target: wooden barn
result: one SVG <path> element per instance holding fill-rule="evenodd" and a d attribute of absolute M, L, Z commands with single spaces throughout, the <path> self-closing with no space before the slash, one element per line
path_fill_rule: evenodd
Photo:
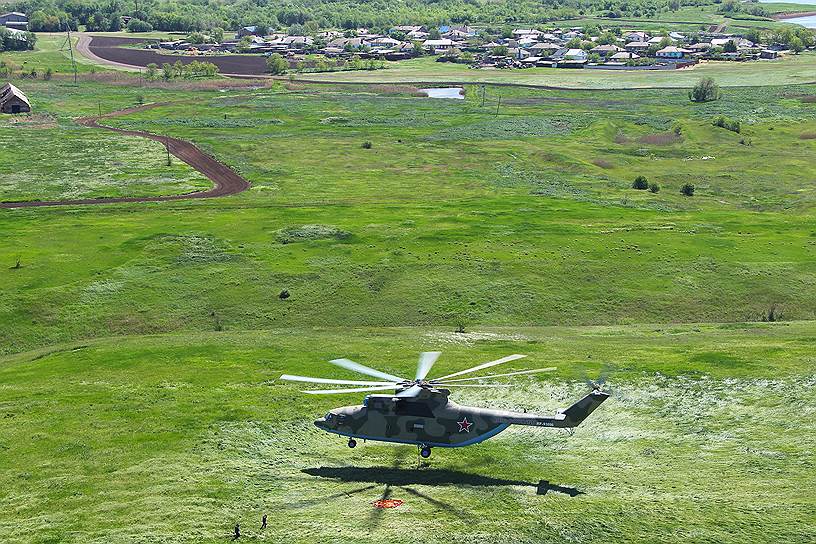
<path fill-rule="evenodd" d="M 24 93 L 10 83 L 6 83 L 0 90 L 0 112 L 10 114 L 25 113 L 31 111 L 30 103 Z"/>

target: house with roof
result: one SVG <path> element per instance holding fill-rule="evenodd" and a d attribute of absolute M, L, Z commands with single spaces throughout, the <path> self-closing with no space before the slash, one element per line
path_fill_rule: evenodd
<path fill-rule="evenodd" d="M 641 58 L 638 54 L 630 52 L 624 51 L 620 51 L 608 57 L 607 56 L 608 60 L 615 62 L 624 62 Z"/>
<path fill-rule="evenodd" d="M 623 39 L 627 42 L 644 42 L 648 40 L 650 36 L 646 32 L 642 31 L 632 31 L 623 35 Z"/>
<path fill-rule="evenodd" d="M 546 56 L 557 50 L 562 46 L 554 43 L 549 42 L 547 43 L 536 43 L 529 48 L 530 52 L 535 55 Z"/>
<path fill-rule="evenodd" d="M 647 51 L 650 47 L 650 43 L 646 41 L 639 41 L 637 42 L 630 42 L 625 45 L 625 50 L 630 52 L 637 53 L 642 53 Z"/>
<path fill-rule="evenodd" d="M 660 59 L 682 59 L 686 54 L 690 52 L 689 50 L 679 48 L 675 46 L 668 46 L 662 49 L 661 49 L 656 52 L 656 57 Z"/>
<path fill-rule="evenodd" d="M 455 42 L 451 40 L 446 38 L 440 39 L 432 39 L 426 40 L 422 43 L 422 47 L 427 51 L 435 53 L 444 53 L 448 51 L 456 46 Z"/>
<path fill-rule="evenodd" d="M 539 30 L 535 29 L 516 29 L 512 31 L 513 37 L 517 38 L 521 38 L 526 36 L 530 36 L 537 37 L 542 34 Z"/>
<path fill-rule="evenodd" d="M 29 101 L 23 92 L 11 83 L 6 83 L 0 90 L 0 112 L 7 114 L 13 114 L 26 113 L 31 111 L 31 106 Z"/>
<path fill-rule="evenodd" d="M 653 44 L 656 45 L 660 44 L 664 39 L 668 38 L 668 39 L 672 44 L 676 41 L 670 37 L 660 36 L 655 36 L 648 40 L 647 43 L 651 45 Z"/>
<path fill-rule="evenodd" d="M 623 48 L 616 45 L 598 45 L 600 46 L 593 47 L 590 51 L 590 53 L 595 53 L 603 57 L 607 57 L 619 52 L 623 51 Z"/>
<path fill-rule="evenodd" d="M 555 62 L 555 67 L 562 68 L 582 68 L 587 62 L 587 54 L 584 50 L 576 48 L 572 49 L 562 48 L 550 55 L 549 59 Z"/>
<path fill-rule="evenodd" d="M 420 25 L 400 25 L 393 27 L 392 31 L 397 31 L 402 32 L 406 34 L 413 32 L 420 32 L 427 33 L 427 27 Z"/>
<path fill-rule="evenodd" d="M 25 13 L 17 12 L 8 12 L 0 15 L 0 26 L 4 26 L 10 29 L 25 31 L 27 30 L 29 21 Z"/>
<path fill-rule="evenodd" d="M 240 27 L 236 33 L 236 38 L 241 38 L 245 36 L 255 36 L 257 32 L 257 27 L 253 25 L 251 26 Z"/>

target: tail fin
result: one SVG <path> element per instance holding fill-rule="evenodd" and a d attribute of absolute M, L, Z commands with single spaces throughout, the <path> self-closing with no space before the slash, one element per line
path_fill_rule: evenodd
<path fill-rule="evenodd" d="M 565 416 L 564 427 L 575 427 L 585 420 L 592 412 L 610 396 L 608 393 L 599 390 L 595 390 L 578 401 L 568 408 L 560 412 Z"/>

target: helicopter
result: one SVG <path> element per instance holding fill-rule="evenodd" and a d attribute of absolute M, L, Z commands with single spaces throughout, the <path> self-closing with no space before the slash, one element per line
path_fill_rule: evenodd
<path fill-rule="evenodd" d="M 382 381 L 340 380 L 283 374 L 281 380 L 322 384 L 358 386 L 353 388 L 302 391 L 309 394 L 338 394 L 394 390 L 392 394 L 367 394 L 361 405 L 335 408 L 313 422 L 319 429 L 347 437 L 349 448 L 355 448 L 358 439 L 416 445 L 423 459 L 430 457 L 432 447 L 450 448 L 467 446 L 483 442 L 513 425 L 571 429 L 577 426 L 611 395 L 592 382 L 592 391 L 566 409 L 558 409 L 554 415 L 543 415 L 459 405 L 449 399 L 450 387 L 510 387 L 502 384 L 466 383 L 481 380 L 555 371 L 552 367 L 475 377 L 460 377 L 525 357 L 525 355 L 514 354 L 434 379 L 426 379 L 441 352 L 424 352 L 420 355 L 414 379 L 410 380 L 374 369 L 347 359 L 334 359 L 331 363 L 342 368 L 380 379 Z"/>

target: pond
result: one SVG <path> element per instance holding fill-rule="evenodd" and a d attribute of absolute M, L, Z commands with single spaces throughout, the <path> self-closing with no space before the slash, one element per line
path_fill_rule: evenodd
<path fill-rule="evenodd" d="M 816 16 L 812 15 L 807 15 L 807 16 L 788 18 L 780 20 L 782 22 L 797 24 L 809 28 L 816 28 Z M 816 12 L 816 0 L 784 0 L 784 3 L 791 4 L 796 4 L 811 7 L 813 12 Z M 779 0 L 759 0 L 760 3 L 775 3 Z M 800 11 L 807 11 L 807 9 L 803 9 Z"/>
<path fill-rule="evenodd" d="M 816 28 L 816 15 L 812 15 L 808 16 L 783 19 L 782 22 L 789 23 L 798 24 L 807 28 Z"/>
<path fill-rule="evenodd" d="M 434 88 L 420 89 L 420 91 L 425 93 L 430 98 L 459 99 L 464 99 L 464 89 L 461 87 L 448 87 L 444 88 Z"/>

